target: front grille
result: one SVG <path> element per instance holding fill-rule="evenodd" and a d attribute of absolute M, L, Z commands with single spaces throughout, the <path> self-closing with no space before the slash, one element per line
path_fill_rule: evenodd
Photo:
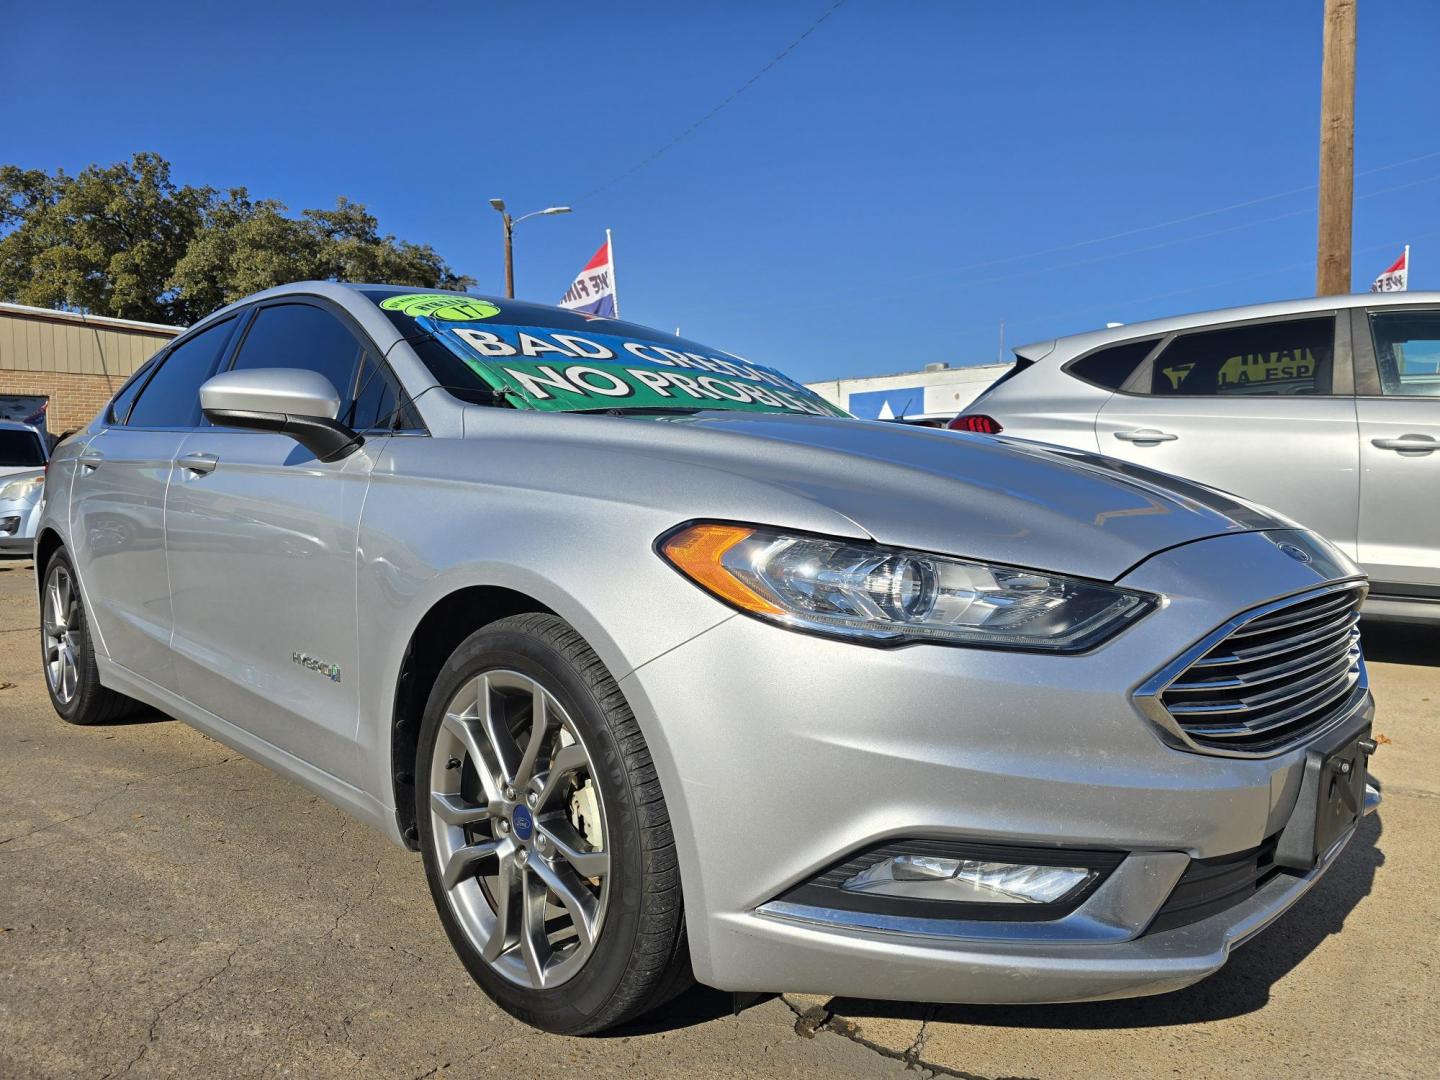
<path fill-rule="evenodd" d="M 1219 857 L 1192 860 L 1172 892 L 1145 932 L 1154 933 L 1198 922 L 1212 915 L 1230 908 L 1254 895 L 1265 883 L 1282 871 L 1274 862 L 1279 836 L 1277 832 L 1258 847 Z"/>
<path fill-rule="evenodd" d="M 1160 693 L 1160 702 L 1189 740 L 1198 747 L 1243 753 L 1268 753 L 1284 747 L 1327 725 L 1345 708 L 1361 675 L 1362 665 L 1358 621 L 1365 588 L 1358 586 L 1340 591 L 1331 591 L 1266 611 L 1241 623 L 1188 667 Z"/>

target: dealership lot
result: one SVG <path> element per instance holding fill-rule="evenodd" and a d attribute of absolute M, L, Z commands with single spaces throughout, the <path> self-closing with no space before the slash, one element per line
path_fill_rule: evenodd
<path fill-rule="evenodd" d="M 786 997 L 747 1002 L 736 1016 L 728 995 L 693 991 L 638 1028 L 584 1041 L 539 1034 L 499 1012 L 470 981 L 439 930 L 417 861 L 308 793 L 188 728 L 159 718 L 105 728 L 67 728 L 51 712 L 37 663 L 33 574 L 25 562 L 0 567 L 0 1077 L 225 1076 L 466 1077 L 576 1068 L 597 1076 L 874 1076 L 922 1072 L 981 1077 L 1139 1075 L 1432 1075 L 1440 1020 L 1440 867 L 1436 857 L 1440 818 L 1440 633 L 1370 627 L 1371 670 L 1385 745 L 1373 764 L 1386 801 L 1325 880 L 1269 932 L 1239 951 L 1221 974 L 1187 991 L 1149 1000 L 1066 1007 L 984 1008 Z"/>

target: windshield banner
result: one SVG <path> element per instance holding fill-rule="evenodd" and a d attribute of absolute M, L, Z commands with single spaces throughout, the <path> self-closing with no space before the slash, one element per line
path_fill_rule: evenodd
<path fill-rule="evenodd" d="M 551 411 L 615 408 L 701 408 L 843 416 L 847 414 L 779 372 L 713 351 L 684 351 L 652 341 L 603 333 L 577 333 L 548 327 L 453 321 L 423 317 L 417 319 L 494 389 L 521 399 L 530 408 Z"/>

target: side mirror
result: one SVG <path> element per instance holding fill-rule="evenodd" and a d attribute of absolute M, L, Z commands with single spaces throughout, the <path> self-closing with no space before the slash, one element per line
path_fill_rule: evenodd
<path fill-rule="evenodd" d="M 336 420 L 341 401 L 333 385 L 319 373 L 303 369 L 275 368 L 225 371 L 208 379 L 199 390 L 202 413 L 215 425 L 287 434 L 323 462 L 338 461 L 358 449 L 364 442 L 363 436 Z"/>

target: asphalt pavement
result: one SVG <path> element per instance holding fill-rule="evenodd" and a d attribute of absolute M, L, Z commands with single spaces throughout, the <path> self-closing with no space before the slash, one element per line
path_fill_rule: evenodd
<path fill-rule="evenodd" d="M 537 1033 L 503 1014 L 474 986 L 448 946 L 430 903 L 419 860 L 305 791 L 184 725 L 155 715 L 116 726 L 85 729 L 64 725 L 49 707 L 38 662 L 37 612 L 29 563 L 0 563 L 0 1077 L 341 1077 L 351 1080 L 583 1074 L 587 1077 L 850 1077 L 932 1075 L 976 1077 L 1440 1077 L 1440 632 L 1367 627 L 1382 747 L 1372 766 L 1386 799 L 1324 880 L 1265 934 L 1239 949 L 1221 973 L 1192 988 L 1158 998 L 1087 1005 L 1000 1008 L 903 1004 L 789 995 L 737 1002 L 729 995 L 697 988 L 635 1027 L 602 1037 L 571 1039 Z"/>

